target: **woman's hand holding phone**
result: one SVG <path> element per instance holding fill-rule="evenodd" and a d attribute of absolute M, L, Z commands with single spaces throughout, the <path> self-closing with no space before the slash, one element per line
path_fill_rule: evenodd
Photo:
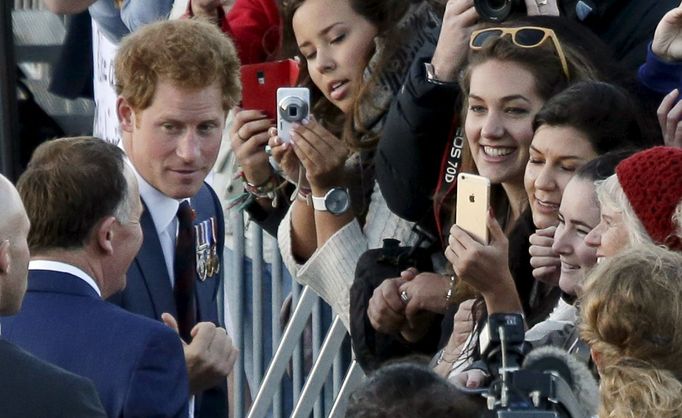
<path fill-rule="evenodd" d="M 490 240 L 487 246 L 477 241 L 466 232 L 456 225 L 452 226 L 445 254 L 446 258 L 452 263 L 454 270 L 458 277 L 472 286 L 483 295 L 489 313 L 506 312 L 522 312 L 522 308 L 508 264 L 508 239 L 490 210 L 487 219 L 487 224 L 490 234 Z"/>
<path fill-rule="evenodd" d="M 494 292 L 500 283 L 511 278 L 508 267 L 508 241 L 498 222 L 489 211 L 487 219 L 490 240 L 487 245 L 478 241 L 456 224 L 451 227 L 447 246 L 445 253 L 446 258 L 451 262 L 457 276 L 468 283 L 483 294 Z"/>

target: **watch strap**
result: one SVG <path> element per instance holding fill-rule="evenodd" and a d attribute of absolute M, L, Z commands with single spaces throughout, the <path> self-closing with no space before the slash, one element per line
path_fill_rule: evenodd
<path fill-rule="evenodd" d="M 424 66 L 426 78 L 428 82 L 433 84 L 447 86 L 452 86 L 458 83 L 454 82 L 443 81 L 436 78 L 434 65 L 429 62 L 424 62 Z"/>
<path fill-rule="evenodd" d="M 326 195 L 321 197 L 314 196 L 311 194 L 312 201 L 312 205 L 314 209 L 314 210 L 321 211 L 327 211 L 327 208 L 325 203 L 326 197 Z"/>

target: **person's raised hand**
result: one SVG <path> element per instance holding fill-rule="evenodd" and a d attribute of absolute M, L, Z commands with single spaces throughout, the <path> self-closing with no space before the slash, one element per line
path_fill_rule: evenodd
<path fill-rule="evenodd" d="M 473 0 L 449 0 L 446 5 L 439 37 L 431 62 L 434 68 L 435 76 L 439 81 L 448 82 L 456 81 L 459 69 L 465 61 L 467 55 L 470 36 L 477 21 L 479 16 L 475 9 Z"/>
<path fill-rule="evenodd" d="M 212 322 L 200 322 L 194 326 L 191 332 L 192 340 L 189 344 L 183 342 L 183 349 L 189 377 L 190 393 L 196 394 L 216 385 L 225 379 L 227 375 L 231 373 L 239 351 L 233 345 L 232 340 L 224 328 L 216 327 Z M 177 322 L 173 316 L 168 313 L 162 313 L 162 321 L 177 333 L 178 329 Z"/>
<path fill-rule="evenodd" d="M 556 230 L 556 226 L 551 226 L 546 228 L 537 230 L 529 238 L 530 247 L 529 248 L 529 253 L 531 256 L 530 263 L 533 268 L 532 274 L 535 279 L 551 285 L 558 286 L 558 282 L 560 273 L 560 263 L 559 256 L 552 249 L 552 245 L 554 241 L 554 235 Z"/>
<path fill-rule="evenodd" d="M 682 101 L 677 101 L 679 97 L 679 89 L 675 89 L 664 97 L 657 111 L 657 116 L 662 133 L 665 146 L 678 147 L 682 147 L 682 119 Z"/>
<path fill-rule="evenodd" d="M 265 151 L 265 147 L 269 140 L 268 129 L 273 126 L 273 122 L 264 114 L 260 111 L 256 110 L 237 110 L 229 132 L 232 149 L 247 181 L 252 184 L 256 185 L 260 185 L 266 182 L 271 177 L 273 170 L 269 162 L 269 157 Z"/>
<path fill-rule="evenodd" d="M 206 19 L 214 22 L 217 21 L 218 15 L 218 9 L 222 8 L 225 14 L 236 0 L 190 0 L 193 15 L 198 18 Z"/>
<path fill-rule="evenodd" d="M 682 3 L 681 5 L 667 12 L 662 18 L 656 28 L 652 42 L 651 48 L 653 53 L 662 60 L 674 62 L 682 60 Z"/>
<path fill-rule="evenodd" d="M 477 241 L 457 225 L 451 227 L 447 246 L 445 253 L 446 258 L 452 263 L 455 274 L 483 294 L 495 291 L 498 284 L 507 279 L 508 273 L 508 241 L 498 222 L 489 211 L 487 220 L 490 233 L 490 241 L 487 245 Z"/>
<path fill-rule="evenodd" d="M 396 334 L 406 325 L 406 318 L 404 314 L 405 304 L 401 299 L 399 290 L 400 286 L 405 280 L 401 278 L 385 279 L 380 285 L 376 287 L 368 304 L 367 314 L 373 328 L 377 331 L 386 334 Z"/>
<path fill-rule="evenodd" d="M 312 117 L 302 124 L 294 124 L 291 134 L 293 149 L 305 170 L 308 182 L 315 195 L 322 195 L 332 188 L 343 184 L 344 165 L 350 153 L 346 144 L 327 130 Z"/>
<path fill-rule="evenodd" d="M 490 243 L 486 245 L 480 243 L 455 224 L 451 229 L 445 256 L 452 264 L 454 270 L 458 277 L 482 294 L 486 302 L 486 306 L 489 313 L 506 312 L 522 312 L 522 307 L 508 264 L 508 239 L 490 210 L 487 219 L 487 226 L 490 232 Z"/>
<path fill-rule="evenodd" d="M 279 168 L 281 174 L 290 182 L 298 184 L 299 180 L 302 182 L 301 186 L 309 189 L 309 185 L 304 175 L 300 175 L 302 167 L 298 158 L 293 149 L 291 143 L 282 141 L 278 134 L 277 129 L 273 127 L 268 130 L 269 136 L 268 144 L 270 147 L 273 159 Z"/>

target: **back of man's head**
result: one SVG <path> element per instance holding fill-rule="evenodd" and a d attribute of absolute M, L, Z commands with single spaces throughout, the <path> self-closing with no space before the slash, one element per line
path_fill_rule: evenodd
<path fill-rule="evenodd" d="M 427 365 L 417 363 L 413 361 L 402 361 L 383 366 L 375 371 L 351 396 L 345 418 L 419 418 L 423 417 L 436 418 L 466 418 L 481 417 L 485 410 L 482 400 L 459 392 L 455 387 L 431 370 Z"/>
<path fill-rule="evenodd" d="M 180 88 L 193 89 L 204 88 L 217 82 L 221 89 L 223 108 L 226 112 L 241 100 L 241 86 L 239 78 L 239 61 L 236 50 L 229 38 L 214 25 L 196 20 L 173 20 L 157 22 L 146 26 L 124 38 L 118 50 L 115 62 L 116 85 L 117 93 L 124 98 L 137 111 L 145 110 L 152 102 L 157 84 L 160 80 L 167 81 Z"/>
<path fill-rule="evenodd" d="M 26 290 L 29 257 L 30 257 L 26 240 L 29 229 L 29 223 L 21 200 L 15 188 L 9 180 L 0 174 L 0 303 L 0 315 L 10 315 L 16 313 L 19 309 Z"/>
<path fill-rule="evenodd" d="M 94 137 L 76 137 L 52 140 L 42 144 L 35 150 L 26 170 L 19 179 L 17 187 L 26 208 L 31 224 L 31 230 L 29 236 L 29 245 L 33 253 L 58 249 L 75 249 L 83 247 L 88 241 L 93 228 L 106 216 L 124 217 L 128 215 L 127 194 L 128 185 L 124 173 L 124 152 L 116 146 Z"/>

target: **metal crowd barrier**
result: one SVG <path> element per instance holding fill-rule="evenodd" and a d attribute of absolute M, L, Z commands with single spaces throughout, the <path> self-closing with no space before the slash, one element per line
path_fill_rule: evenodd
<path fill-rule="evenodd" d="M 32 10 L 40 9 L 44 9 L 44 5 L 42 4 L 42 0 L 14 0 L 14 8 L 15 10 L 26 9 L 34 9 Z"/>
<path fill-rule="evenodd" d="M 312 289 L 298 285 L 293 278 L 291 286 L 293 295 L 292 312 L 288 323 L 282 334 L 279 327 L 279 314 L 284 296 L 282 290 L 283 265 L 279 254 L 273 259 L 272 272 L 271 305 L 265 306 L 262 295 L 264 264 L 262 246 L 264 240 L 275 240 L 254 224 L 249 225 L 249 234 L 255 247 L 251 277 L 245 274 L 242 261 L 245 256 L 243 213 L 232 213 L 229 220 L 234 236 L 232 271 L 226 271 L 226 287 L 224 295 L 233 292 L 230 299 L 235 305 L 232 310 L 238 317 L 232 318 L 234 326 L 234 342 L 241 354 L 234 370 L 243 371 L 245 348 L 243 321 L 244 301 L 251 300 L 253 307 L 253 340 L 252 347 L 254 387 L 250 406 L 245 400 L 247 385 L 243 373 L 236 373 L 234 380 L 233 400 L 235 417 L 261 418 L 268 417 L 279 418 L 284 417 L 283 398 L 290 395 L 293 399 L 293 409 L 289 417 L 302 418 L 343 417 L 348 397 L 365 376 L 356 361 L 344 364 L 343 357 L 351 358 L 347 352 L 349 344 L 343 344 L 348 335 L 340 319 L 335 315 L 325 336 L 321 335 L 323 328 L 321 310 L 323 302 Z M 263 363 L 263 322 L 266 315 L 270 315 L 272 324 L 273 357 Z M 307 324 L 312 321 L 312 366 L 305 371 L 302 340 Z M 281 382 L 291 364 L 292 394 L 283 391 Z M 246 280 L 252 280 L 253 295 L 245 295 Z"/>

